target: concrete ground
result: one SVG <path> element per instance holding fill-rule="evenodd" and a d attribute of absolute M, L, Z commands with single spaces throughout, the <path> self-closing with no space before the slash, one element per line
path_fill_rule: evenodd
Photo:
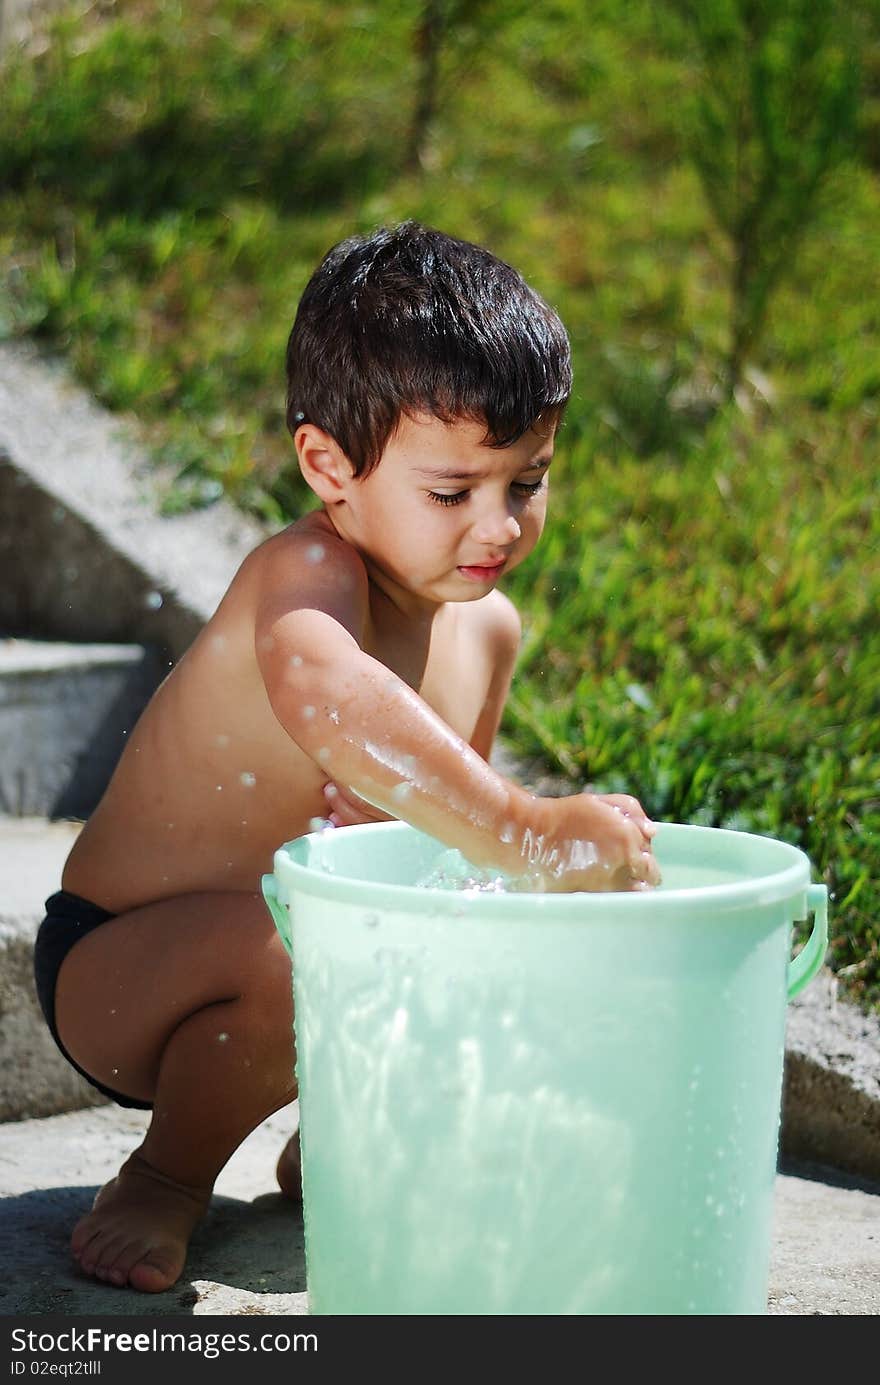
<path fill-rule="evenodd" d="M 92 1282 L 81 1276 L 68 1256 L 69 1228 L 89 1206 L 96 1191 L 138 1141 L 146 1120 L 142 1114 L 110 1106 L 5 1124 L 0 1131 L 0 1314 L 28 1316 L 45 1314 L 174 1316 L 238 1314 L 307 1315 L 302 1213 L 279 1195 L 274 1183 L 274 1161 L 292 1126 L 292 1111 L 273 1116 L 248 1138 L 221 1175 L 212 1207 L 193 1242 L 184 1277 L 166 1295 L 146 1296 Z M 877 1315 L 880 1311 L 880 1188 L 823 1168 L 789 1168 L 777 1176 L 768 1311 L 772 1315 Z"/>

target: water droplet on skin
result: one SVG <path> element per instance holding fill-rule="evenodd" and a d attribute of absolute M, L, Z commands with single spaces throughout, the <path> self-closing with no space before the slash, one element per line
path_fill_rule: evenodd
<path fill-rule="evenodd" d="M 113 1067 L 112 1070 L 112 1075 L 114 1076 L 118 1076 L 119 1072 L 119 1071 L 118 1067 Z"/>
<path fill-rule="evenodd" d="M 340 715 L 337 709 L 329 709 L 328 716 L 332 723 L 339 725 L 340 723 Z"/>
<path fill-rule="evenodd" d="M 219 792 L 222 791 L 222 785 L 217 785 L 215 790 Z"/>
<path fill-rule="evenodd" d="M 391 798 L 397 803 L 405 802 L 410 796 L 412 792 L 412 785 L 406 782 L 400 782 L 391 791 Z"/>
<path fill-rule="evenodd" d="M 242 786 L 250 788 L 256 784 L 256 776 L 250 772 L 242 772 L 240 776 L 240 781 Z"/>
<path fill-rule="evenodd" d="M 330 750 L 326 747 L 321 747 L 317 752 L 316 758 L 320 763 L 325 764 L 330 758 Z"/>
<path fill-rule="evenodd" d="M 227 1042 L 229 1038 L 229 1034 L 226 1032 L 220 1032 L 217 1036 L 218 1042 L 223 1043 Z"/>
<path fill-rule="evenodd" d="M 152 590 L 145 595 L 144 604 L 148 609 L 157 610 L 162 607 L 164 599 L 161 593 L 155 590 Z"/>
<path fill-rule="evenodd" d="M 270 633 L 261 636 L 258 642 L 258 648 L 261 652 L 268 653 L 274 648 L 275 642 L 274 636 Z"/>
<path fill-rule="evenodd" d="M 230 738 L 226 733 L 221 733 L 216 736 L 215 741 L 216 745 L 219 749 L 223 749 L 227 748 L 230 742 Z"/>
<path fill-rule="evenodd" d="M 111 1008 L 109 1013 L 112 1015 L 116 1015 L 116 1010 L 115 1008 Z"/>
<path fill-rule="evenodd" d="M 307 547 L 305 556 L 307 561 L 314 564 L 321 562 L 325 556 L 325 548 L 319 543 L 314 543 Z"/>
<path fill-rule="evenodd" d="M 226 648 L 227 641 L 225 635 L 217 634 L 212 636 L 211 643 L 214 650 L 217 654 L 224 652 Z"/>
<path fill-rule="evenodd" d="M 315 717 L 315 707 L 308 704 L 302 707 L 302 715 L 307 721 Z"/>
<path fill-rule="evenodd" d="M 290 659 L 290 664 L 294 667 L 299 667 L 302 665 L 303 661 L 302 657 L 297 654 L 293 654 Z"/>

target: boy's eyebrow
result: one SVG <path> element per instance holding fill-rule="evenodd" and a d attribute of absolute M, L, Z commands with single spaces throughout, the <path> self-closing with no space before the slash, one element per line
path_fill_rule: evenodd
<path fill-rule="evenodd" d="M 471 480 L 483 474 L 478 470 L 459 470 L 440 467 L 418 467 L 418 471 L 421 475 L 435 479 L 441 479 L 451 481 Z M 521 471 L 538 469 L 543 470 L 549 466 L 553 458 L 536 458 L 523 464 Z"/>

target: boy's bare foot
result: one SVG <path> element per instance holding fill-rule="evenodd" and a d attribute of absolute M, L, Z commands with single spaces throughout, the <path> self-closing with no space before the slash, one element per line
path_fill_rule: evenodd
<path fill-rule="evenodd" d="M 276 1168 L 276 1179 L 283 1194 L 295 1202 L 302 1202 L 301 1167 L 301 1161 L 299 1131 L 296 1131 L 289 1139 L 280 1156 Z"/>
<path fill-rule="evenodd" d="M 176 1183 L 152 1168 L 137 1152 L 122 1165 L 119 1173 L 98 1192 L 92 1211 L 80 1220 L 73 1232 L 70 1248 L 82 1271 L 118 1287 L 129 1285 L 143 1292 L 158 1293 L 170 1287 L 182 1272 L 190 1236 L 209 1203 L 210 1190 L 192 1189 Z"/>

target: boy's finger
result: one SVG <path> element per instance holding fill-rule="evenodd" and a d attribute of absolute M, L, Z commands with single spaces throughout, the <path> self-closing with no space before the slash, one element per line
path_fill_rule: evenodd
<path fill-rule="evenodd" d="M 656 834 L 657 826 L 648 816 L 638 799 L 628 794 L 611 794 L 600 796 L 604 801 L 619 812 L 626 818 L 634 822 L 649 840 Z"/>

